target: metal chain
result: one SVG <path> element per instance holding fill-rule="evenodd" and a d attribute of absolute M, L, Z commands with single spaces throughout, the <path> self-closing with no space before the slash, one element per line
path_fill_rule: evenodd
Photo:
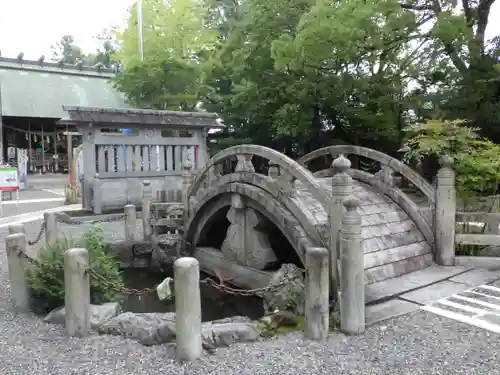
<path fill-rule="evenodd" d="M 298 269 L 296 271 L 286 277 L 278 283 L 267 286 L 262 288 L 250 289 L 239 289 L 230 287 L 226 285 L 221 282 L 217 283 L 217 281 L 211 278 L 206 278 L 200 281 L 200 283 L 211 286 L 215 289 L 224 293 L 231 295 L 236 295 L 248 297 L 253 296 L 258 296 L 260 297 L 269 292 L 277 290 L 283 287 L 289 282 L 291 282 L 298 278 L 303 274 L 304 270 Z"/>
<path fill-rule="evenodd" d="M 64 217 L 68 215 L 57 215 L 57 221 L 64 224 L 71 225 L 79 225 L 87 223 L 93 223 L 91 224 L 102 223 L 108 223 L 120 221 L 124 220 L 125 216 L 124 214 L 116 214 L 116 215 L 109 217 L 110 218 L 91 220 L 76 220 L 72 219 L 68 216 L 67 218 Z"/>
<path fill-rule="evenodd" d="M 45 231 L 45 221 L 44 223 L 43 221 L 40 229 L 34 241 L 28 241 L 28 245 L 32 246 L 38 243 L 41 239 Z"/>
<path fill-rule="evenodd" d="M 16 247 L 17 252 L 19 257 L 25 259 L 27 262 L 36 267 L 42 267 L 51 271 L 55 271 L 62 270 L 63 266 L 62 265 L 54 264 L 43 263 L 31 257 L 24 252 L 20 247 Z"/>
<path fill-rule="evenodd" d="M 153 293 L 155 292 L 159 284 L 158 284 L 151 288 L 138 289 L 130 288 L 126 288 L 122 286 L 108 280 L 104 277 L 93 270 L 89 268 L 87 271 L 90 275 L 94 277 L 103 283 L 107 287 L 123 294 L 128 295 L 141 296 Z"/>

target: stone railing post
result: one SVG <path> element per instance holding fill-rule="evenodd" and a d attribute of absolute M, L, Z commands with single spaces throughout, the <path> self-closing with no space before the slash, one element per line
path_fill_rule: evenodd
<path fill-rule="evenodd" d="M 124 207 L 125 219 L 125 239 L 128 241 L 133 241 L 135 240 L 136 230 L 136 210 L 135 205 L 125 205 Z"/>
<path fill-rule="evenodd" d="M 306 272 L 305 297 L 305 325 L 304 334 L 306 338 L 314 340 L 322 340 L 327 338 L 329 330 L 329 266 L 329 251 L 325 248 L 308 247 L 305 253 Z"/>
<path fill-rule="evenodd" d="M 48 246 L 52 245 L 57 241 L 59 229 L 58 230 L 58 225 L 56 213 L 53 212 L 47 213 L 47 211 L 44 215 L 45 235 L 46 245 Z"/>
<path fill-rule="evenodd" d="M 189 209 L 189 200 L 188 191 L 193 179 L 192 173 L 192 169 L 193 165 L 187 156 L 182 165 L 183 170 L 182 171 L 182 201 L 184 209 L 184 217 L 186 221 L 188 215 Z"/>
<path fill-rule="evenodd" d="M 441 167 L 437 175 L 437 182 L 435 202 L 435 237 L 436 241 L 435 260 L 437 264 L 444 266 L 454 266 L 455 258 L 456 201 L 455 178 L 455 172 L 453 169 L 453 159 L 448 156 L 442 156 L 439 160 Z"/>
<path fill-rule="evenodd" d="M 361 217 L 357 210 L 360 202 L 355 198 L 352 195 L 344 200 L 344 204 L 346 211 L 343 216 L 340 234 L 340 243 L 341 275 L 340 286 L 341 290 L 340 295 L 340 308 L 341 332 L 348 334 L 359 334 L 363 332 L 365 328 L 365 303 L 364 280 L 364 253 L 361 244 Z"/>
<path fill-rule="evenodd" d="M 14 233 L 7 236 L 5 242 L 7 255 L 10 285 L 12 300 L 14 307 L 14 309 L 20 312 L 25 312 L 29 311 L 29 290 L 28 283 L 25 276 L 24 260 L 19 254 L 19 252 L 27 253 L 27 241 L 25 233 Z"/>
<path fill-rule="evenodd" d="M 65 301 L 65 326 L 67 335 L 71 337 L 83 337 L 88 336 L 90 329 L 90 281 L 88 269 L 89 267 L 89 255 L 87 250 L 83 248 L 73 248 L 67 250 L 64 254 L 64 279 Z"/>
<path fill-rule="evenodd" d="M 102 214 L 103 210 L 103 197 L 102 182 L 99 178 L 99 177 L 98 173 L 96 173 L 93 184 L 93 213 L 96 214 Z"/>
<path fill-rule="evenodd" d="M 270 178 L 275 179 L 279 177 L 280 176 L 280 172 L 279 165 L 272 161 L 269 161 L 268 164 L 268 175 Z"/>
<path fill-rule="evenodd" d="M 252 159 L 253 155 L 251 154 L 243 154 L 239 155 L 236 155 L 237 159 L 237 164 L 235 168 L 235 172 L 255 172 L 254 165 L 253 167 Z"/>
<path fill-rule="evenodd" d="M 329 262 L 330 266 L 331 294 L 336 302 L 338 299 L 338 292 L 339 274 L 338 270 L 339 248 L 339 232 L 344 211 L 344 207 L 343 202 L 349 195 L 352 189 L 352 179 L 347 172 L 351 168 L 351 163 L 345 156 L 341 155 L 332 162 L 332 167 L 334 174 L 332 180 L 332 197 L 329 216 L 330 226 L 330 258 Z"/>
<path fill-rule="evenodd" d="M 176 321 L 176 336 L 177 358 L 182 361 L 192 361 L 200 358 L 202 354 L 201 319 L 201 310 L 199 268 L 199 262 L 194 258 L 184 257 L 176 260 L 174 264 L 174 277 L 175 299 Z"/>
<path fill-rule="evenodd" d="M 143 238 L 146 242 L 151 239 L 152 232 L 151 219 L 152 192 L 151 181 L 145 180 L 143 183 L 142 211 L 143 233 Z"/>

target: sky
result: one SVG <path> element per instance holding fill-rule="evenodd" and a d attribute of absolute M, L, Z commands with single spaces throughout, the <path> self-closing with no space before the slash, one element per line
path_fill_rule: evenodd
<path fill-rule="evenodd" d="M 93 52 L 100 44 L 93 38 L 106 28 L 122 25 L 128 8 L 135 0 L 0 0 L 0 50 L 3 57 L 16 57 L 20 52 L 24 52 L 24 58 L 36 60 L 44 53 L 48 59 L 51 53 L 50 45 L 57 43 L 63 35 L 73 35 L 77 44 L 82 47 L 85 52 Z"/>
<path fill-rule="evenodd" d="M 136 0 L 0 0 L 0 47 L 1 55 L 5 57 L 16 57 L 20 52 L 24 52 L 24 58 L 36 60 L 44 53 L 46 57 L 50 57 L 50 46 L 58 41 L 62 35 L 68 34 L 74 36 L 78 45 L 82 47 L 85 52 L 93 52 L 100 44 L 93 38 L 106 28 L 123 25 L 127 9 Z M 500 0 L 496 0 L 490 14 L 490 20 L 487 32 L 488 37 L 500 35 Z"/>

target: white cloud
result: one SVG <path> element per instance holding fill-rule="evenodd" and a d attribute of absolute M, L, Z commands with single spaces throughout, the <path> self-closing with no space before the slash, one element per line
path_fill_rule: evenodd
<path fill-rule="evenodd" d="M 20 51 L 25 52 L 25 59 L 36 59 L 43 54 L 50 57 L 50 45 L 56 43 L 62 35 L 67 34 L 75 36 L 77 43 L 88 52 L 93 51 L 98 45 L 94 37 L 104 29 L 111 26 L 122 25 L 127 8 L 136 0 L 0 0 L 0 48 L 2 56 L 15 57 Z M 488 37 L 500 35 L 500 0 L 493 4 L 487 33 Z"/>

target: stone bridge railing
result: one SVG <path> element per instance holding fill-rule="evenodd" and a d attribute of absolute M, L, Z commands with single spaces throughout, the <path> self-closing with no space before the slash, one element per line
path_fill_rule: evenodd
<path fill-rule="evenodd" d="M 359 169 L 349 169 L 347 172 L 352 178 L 368 184 L 390 198 L 400 206 L 417 225 L 424 235 L 429 244 L 433 244 L 435 240 L 434 237 L 434 215 L 433 211 L 435 206 L 436 193 L 436 189 L 430 184 L 418 173 L 410 167 L 402 162 L 384 153 L 364 147 L 348 145 L 336 145 L 322 148 L 314 151 L 302 157 L 297 161 L 304 166 L 308 166 L 318 159 L 330 156 L 334 159 L 340 155 L 343 155 L 347 157 L 351 155 L 363 158 L 375 162 L 379 167 L 377 172 L 373 174 Z M 407 180 L 420 191 L 427 201 L 425 205 L 419 205 L 397 186 L 396 181 L 397 174 L 398 176 Z M 328 177 L 333 176 L 336 172 L 333 165 L 316 171 L 312 174 L 316 177 Z"/>
<path fill-rule="evenodd" d="M 219 180 L 222 175 L 220 169 L 220 165 L 226 160 L 232 158 L 236 158 L 238 162 L 233 172 L 256 173 L 251 160 L 253 156 L 258 156 L 269 161 L 268 177 L 272 178 L 277 185 L 281 188 L 284 194 L 289 194 L 295 189 L 294 184 L 296 180 L 300 181 L 313 196 L 327 209 L 329 205 L 330 197 L 322 188 L 310 171 L 292 159 L 277 151 L 263 146 L 255 145 L 240 145 L 228 148 L 220 152 L 211 158 L 206 165 L 196 176 L 187 193 L 188 202 L 186 202 L 189 211 L 190 203 L 205 189 Z"/>

